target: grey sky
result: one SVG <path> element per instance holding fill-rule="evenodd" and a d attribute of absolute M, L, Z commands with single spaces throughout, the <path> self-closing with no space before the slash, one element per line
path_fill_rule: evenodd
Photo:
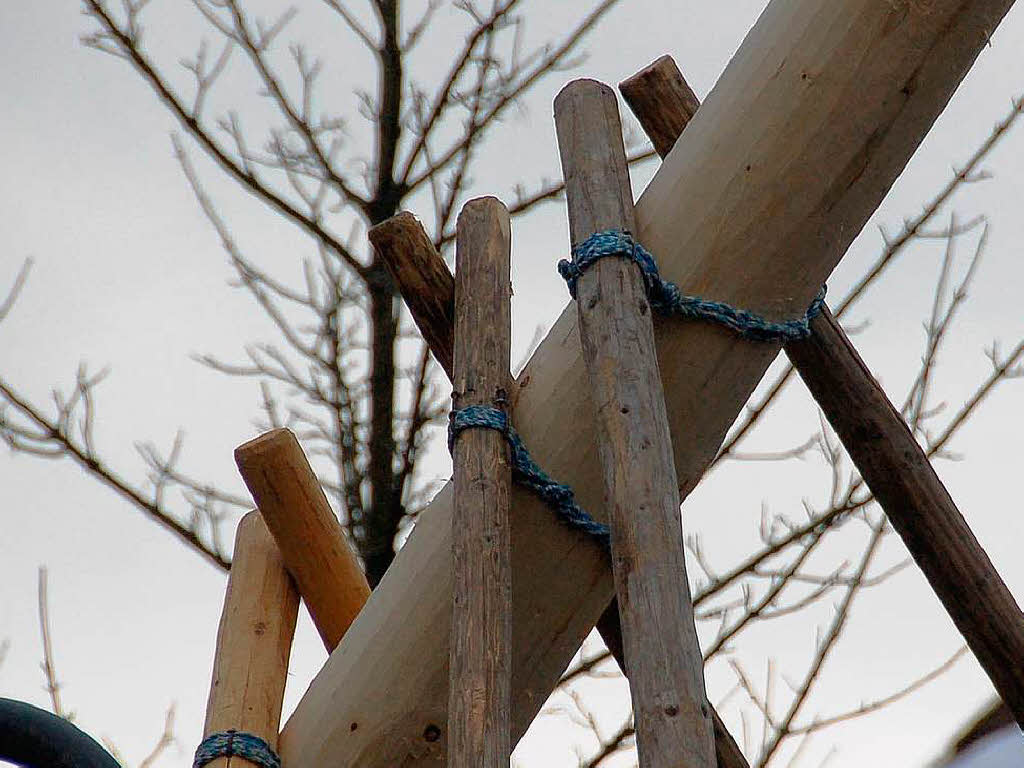
<path fill-rule="evenodd" d="M 231 274 L 215 233 L 203 217 L 172 155 L 168 133 L 178 128 L 143 83 L 121 62 L 82 47 L 77 37 L 90 28 L 73 1 L 56 2 L 0 4 L 5 48 L 0 83 L 6 106 L 0 124 L 2 146 L 0 295 L 28 256 L 36 263 L 15 311 L 0 325 L 0 371 L 22 392 L 44 402 L 52 385 L 69 386 L 79 359 L 113 371 L 100 390 L 99 445 L 115 466 L 143 478 L 132 443 L 151 440 L 166 450 L 179 426 L 186 431 L 185 467 L 241 493 L 230 451 L 252 435 L 259 397 L 255 383 L 227 380 L 188 359 L 196 351 L 236 360 L 242 345 L 271 333 L 246 296 L 225 286 Z M 134 766 L 157 738 L 167 704 L 177 702 L 179 743 L 158 765 L 187 766 L 201 729 L 225 577 L 68 462 L 49 462 L 1 452 L 0 636 L 12 644 L 0 670 L 0 694 L 45 705 L 36 606 L 36 568 L 49 566 L 54 642 L 66 703 L 86 730 L 112 739 Z M 550 103 L 567 78 L 583 75 L 615 83 L 662 53 L 673 53 L 698 95 L 705 96 L 763 4 L 633 1 L 623 3 L 585 43 L 591 57 L 575 71 L 551 75 L 494 134 L 474 175 L 473 192 L 509 197 L 514 184 L 559 175 Z M 1024 334 L 1020 305 L 1024 136 L 1018 127 L 985 163 L 995 176 L 960 193 L 953 207 L 962 221 L 982 212 L 992 220 L 988 251 L 962 323 L 940 361 L 938 392 L 954 407 L 988 371 L 982 351 L 996 337 L 1011 345 Z M 809 711 L 826 715 L 883 695 L 926 672 L 954 652 L 961 641 L 916 569 L 910 568 L 858 601 L 853 621 Z M 881 247 L 878 226 L 894 231 L 939 189 L 1024 90 L 1020 53 L 1024 38 L 1024 10 L 1011 12 L 925 143 L 830 282 L 836 296 Z M 1018 599 L 1024 597 L 1023 526 L 1017 479 L 1021 465 L 1020 428 L 1024 381 L 1005 384 L 952 447 L 964 460 L 938 467 L 975 531 Z M 800 765 L 816 766 L 835 744 L 830 766 L 920 765 L 943 749 L 956 728 L 993 694 L 977 664 L 970 657 L 914 698 L 816 737 Z M 827 491 L 819 458 L 785 464 L 738 464 L 717 472 L 686 502 L 685 528 L 703 532 L 710 557 L 718 563 L 755 544 L 762 500 L 797 517 L 804 497 L 820 504 Z M 852 318 L 872 321 L 855 342 L 897 400 L 914 373 L 941 251 L 924 244 L 913 250 Z M 562 203 L 552 203 L 514 228 L 515 335 L 519 354 L 568 301 L 553 264 L 568 246 Z M 226 183 L 196 152 L 201 175 L 243 245 L 268 260 L 309 248 L 293 228 Z M 751 633 L 738 655 L 762 682 L 766 654 L 798 672 L 814 646 L 814 623 L 827 623 L 832 602 L 825 602 L 797 630 L 778 637 L 769 626 Z M 817 427 L 817 413 L 798 384 L 751 449 L 795 444 Z M 524 765 L 573 764 L 566 720 L 553 715 L 530 733 L 518 753 Z M 307 620 L 301 618 L 285 709 L 290 710 L 325 656 Z M 311 32 L 313 46 L 333 62 L 340 110 L 367 66 L 359 54 Z M 197 26 L 165 1 L 157 10 L 167 22 L 148 33 L 154 48 L 192 56 Z M 554 35 L 583 3 L 530 4 L 529 35 Z M 611 723 L 624 702 L 621 683 L 600 683 L 592 689 Z M 708 670 L 709 692 L 717 702 L 736 682 L 726 663 Z M 443 65 L 446 46 L 439 41 L 416 63 L 426 74 Z M 427 465 L 443 477 L 448 458 L 439 444 Z M 883 561 L 896 564 L 906 555 L 893 536 Z M 654 169 L 637 171 L 636 193 Z M 353 142 L 366 129 L 352 116 Z"/>

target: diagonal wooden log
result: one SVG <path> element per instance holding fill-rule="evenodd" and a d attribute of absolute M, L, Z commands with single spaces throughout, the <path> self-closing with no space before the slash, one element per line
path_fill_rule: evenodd
<path fill-rule="evenodd" d="M 281 552 L 285 564 L 292 576 L 328 651 L 336 647 L 364 605 L 371 591 L 357 556 L 345 538 L 344 532 L 306 456 L 291 429 L 280 428 L 271 430 L 237 447 L 234 452 L 236 464 Z"/>
<path fill-rule="evenodd" d="M 837 320 L 827 308 L 811 322 L 811 337 L 785 345 L 784 350 L 816 400 L 896 531 L 1019 724 L 1024 722 L 1024 615 L 903 419 L 865 365 Z M 700 105 L 672 58 L 665 55 L 620 85 L 620 89 L 660 156 L 666 156 Z"/>
<path fill-rule="evenodd" d="M 900 414 L 895 409 L 828 309 L 812 326 L 814 333 L 808 340 L 787 346 L 787 353 L 843 443 L 853 461 L 912 556 L 1019 725 L 1024 726 L 1024 615 Z"/>
<path fill-rule="evenodd" d="M 602 258 L 579 276 L 574 285 L 581 342 L 595 406 L 599 453 L 611 528 L 612 565 L 628 664 L 639 764 L 645 768 L 716 768 L 712 723 L 704 685 L 703 658 L 697 636 L 686 570 L 678 488 L 645 281 L 638 265 L 627 258 Z M 555 122 L 565 186 L 571 243 L 576 244 L 603 230 L 635 230 L 634 206 L 615 91 L 594 80 L 576 80 L 564 87 L 554 100 Z"/>
<path fill-rule="evenodd" d="M 777 319 L 799 315 L 892 184 L 1011 5 L 1011 0 L 934 0 L 930 2 L 842 0 L 772 0 L 637 204 L 637 236 L 659 257 L 662 273 L 685 291 L 725 301 Z M 415 529 L 350 630 L 311 685 L 280 736 L 282 760 L 305 768 L 439 765 L 444 763 L 448 642 L 452 587 L 450 486 L 422 510 Z M 600 546 L 561 526 L 536 498 L 512 488 L 513 629 L 512 741 L 523 733 L 611 597 L 613 584 Z M 658 322 L 655 333 L 682 497 L 694 487 L 746 399 L 779 349 L 778 345 L 746 343 L 702 323 Z M 575 488 L 581 504 L 604 520 L 592 412 L 574 313 L 564 311 L 517 381 L 516 425 L 540 466 Z"/>
<path fill-rule="evenodd" d="M 434 357 L 450 381 L 454 381 L 453 353 L 454 345 L 455 301 L 454 278 L 443 259 L 434 248 L 433 242 L 414 215 L 407 212 L 400 212 L 395 216 L 371 228 L 368 233 L 370 243 L 394 278 L 415 322 Z"/>
<path fill-rule="evenodd" d="M 447 764 L 452 768 L 501 768 L 510 764 L 509 708 L 511 676 L 511 584 L 509 502 L 511 475 L 508 446 L 501 432 L 476 427 L 457 435 L 453 447 L 454 514 L 453 521 L 454 599 L 451 628 L 448 728 L 450 743 Z M 460 213 L 457 224 L 453 409 L 487 405 L 507 411 L 511 338 L 510 277 L 511 231 L 508 211 L 500 201 L 492 197 L 468 201 Z"/>

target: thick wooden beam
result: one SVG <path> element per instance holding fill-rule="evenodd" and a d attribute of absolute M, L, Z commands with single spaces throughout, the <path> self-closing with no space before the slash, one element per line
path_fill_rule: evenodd
<path fill-rule="evenodd" d="M 232 729 L 257 736 L 276 749 L 289 658 L 299 604 L 298 592 L 284 565 L 277 547 L 258 512 L 252 510 L 238 524 L 234 552 L 217 639 L 213 673 L 203 737 Z M 213 768 L 238 768 L 253 766 L 249 761 L 236 756 L 219 758 L 207 764 Z"/>
<path fill-rule="evenodd" d="M 637 235 L 657 256 L 664 276 L 688 292 L 728 302 L 777 319 L 799 315 L 892 184 L 1011 4 L 1011 0 L 933 0 L 929 3 L 846 0 L 772 0 L 636 206 Z M 447 486 L 420 515 L 416 528 L 353 626 L 309 688 L 281 735 L 281 754 L 286 763 L 315 768 L 344 764 L 367 766 L 443 765 L 446 746 L 448 632 L 452 590 L 451 534 L 452 494 Z M 539 501 L 512 487 L 513 638 L 512 740 L 519 739 L 612 596 L 611 576 L 601 547 L 559 524 Z M 681 491 L 684 497 L 696 483 L 779 347 L 744 342 L 703 323 L 656 322 L 655 333 Z M 516 382 L 515 423 L 538 463 L 556 478 L 572 484 L 582 505 L 604 520 L 593 412 L 573 309 L 563 313 Z"/>
<path fill-rule="evenodd" d="M 652 317 L 639 265 L 626 258 L 602 258 L 578 277 L 575 289 L 581 341 L 596 412 L 597 437 L 612 536 L 612 565 L 625 644 L 640 766 L 647 768 L 717 768 L 711 717 L 704 686 L 703 659 L 696 632 L 686 571 L 678 489 L 655 345 Z M 554 114 L 566 192 L 571 244 L 579 244 L 598 231 L 635 229 L 634 206 L 615 91 L 593 80 L 576 80 L 565 87 L 554 100 Z"/>
<path fill-rule="evenodd" d="M 237 447 L 234 453 L 237 466 L 281 552 L 285 564 L 294 579 L 325 645 L 329 651 L 336 647 L 366 602 L 371 591 L 358 559 L 346 540 L 342 529 L 300 445 L 289 429 L 273 429 Z"/>
<path fill-rule="evenodd" d="M 784 349 L 911 554 L 1019 724 L 1024 725 L 1024 647 L 1024 615 L 904 421 L 863 362 L 833 314 L 827 308 L 811 324 L 810 338 L 789 343 Z M 620 85 L 621 92 L 652 140 L 659 155 L 664 157 L 700 106 L 671 56 L 664 56 Z"/>
<path fill-rule="evenodd" d="M 454 768 L 508 768 L 510 754 L 511 612 L 511 581 L 509 507 L 511 472 L 508 446 L 502 433 L 477 427 L 458 434 L 453 447 L 454 511 L 452 521 L 454 587 L 451 632 L 448 726 L 449 742 L 448 766 Z M 511 223 L 506 207 L 495 198 L 480 198 L 466 203 L 458 218 L 456 252 L 454 378 L 453 409 L 480 406 L 497 407 L 508 415 L 508 394 L 512 384 L 509 371 L 511 339 L 510 288 Z"/>

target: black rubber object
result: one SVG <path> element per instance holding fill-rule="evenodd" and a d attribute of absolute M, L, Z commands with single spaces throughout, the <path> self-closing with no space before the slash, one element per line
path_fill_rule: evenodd
<path fill-rule="evenodd" d="M 26 703 L 6 698 L 0 698 L 0 759 L 28 768 L 121 768 L 118 762 L 94 739 L 65 719 Z"/>

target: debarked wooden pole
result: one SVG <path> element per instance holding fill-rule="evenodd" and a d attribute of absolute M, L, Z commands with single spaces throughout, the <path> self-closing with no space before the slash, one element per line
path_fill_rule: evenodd
<path fill-rule="evenodd" d="M 597 436 L 612 535 L 612 562 L 623 633 L 641 768 L 715 768 L 713 732 L 704 684 L 702 653 L 698 642 L 686 573 L 678 487 L 649 304 L 640 267 L 628 257 L 618 256 L 596 260 L 575 282 L 582 348 L 597 418 Z M 633 201 L 615 92 L 595 80 L 576 80 L 565 87 L 554 100 L 554 115 L 565 184 L 571 242 L 575 248 L 593 234 L 607 230 L 635 232 Z"/>
<path fill-rule="evenodd" d="M 438 363 L 450 378 L 454 376 L 451 353 L 454 333 L 454 278 L 419 221 L 411 213 L 402 212 L 370 229 L 369 238 L 377 253 L 390 272 Z M 715 747 L 719 768 L 748 768 L 748 763 L 720 716 L 712 706 L 711 713 L 714 723 Z M 623 672 L 628 678 L 617 601 L 613 599 L 597 623 L 599 633 Z"/>
<path fill-rule="evenodd" d="M 233 729 L 260 737 L 276 750 L 288 664 L 300 597 L 284 565 L 277 547 L 258 512 L 252 510 L 238 524 L 233 557 L 218 634 L 211 687 L 207 706 L 204 737 Z M 252 765 L 241 757 L 221 757 L 207 764 L 211 768 L 239 768 Z"/>
<path fill-rule="evenodd" d="M 501 431 L 477 427 L 455 433 L 453 445 L 454 509 L 452 524 L 454 591 L 451 626 L 448 719 L 448 767 L 453 768 L 508 768 L 510 752 L 511 620 L 511 583 L 509 505 L 511 474 L 508 445 Z M 458 219 L 456 248 L 453 410 L 476 406 L 495 408 L 508 417 L 508 404 L 511 331 L 510 298 L 510 224 L 508 211 L 498 199 L 485 197 L 467 202 Z"/>
<path fill-rule="evenodd" d="M 281 552 L 282 557 L 293 578 L 328 651 L 335 648 L 368 599 L 370 588 L 357 557 L 346 540 L 342 529 L 306 457 L 293 433 L 287 429 L 275 429 L 239 446 L 235 451 L 236 464 Z"/>
<path fill-rule="evenodd" d="M 811 337 L 786 344 L 784 350 L 812 394 L 883 510 L 1018 723 L 1024 727 L 1024 615 L 903 419 L 880 386 L 827 306 L 810 324 Z M 619 85 L 621 91 L 660 156 L 666 156 L 700 105 L 671 56 L 664 56 Z"/>

